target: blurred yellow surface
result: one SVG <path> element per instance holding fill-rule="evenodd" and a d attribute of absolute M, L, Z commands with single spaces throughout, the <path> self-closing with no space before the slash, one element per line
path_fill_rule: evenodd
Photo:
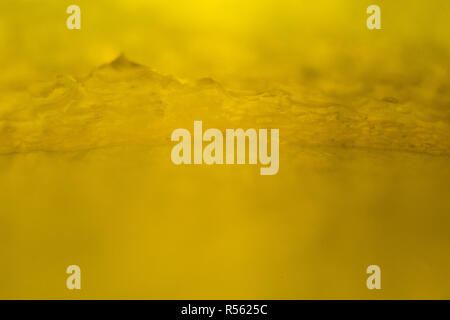
<path fill-rule="evenodd" d="M 450 46 L 449 0 L 420 1 L 256 0 L 241 1 L 87 0 L 56 1 L 2 0 L 0 10 L 0 299 L 45 299 L 335 299 L 450 298 L 450 79 L 449 74 Z M 170 133 L 178 127 L 192 130 L 193 120 L 202 120 L 205 128 L 280 128 L 280 170 L 276 176 L 260 176 L 256 165 L 175 166 L 170 159 Z M 373 263 L 382 267 L 382 290 L 367 290 L 365 269 Z M 82 269 L 82 290 L 67 291 L 65 269 L 75 263 Z M 73 3 L 81 6 L 81 30 L 66 29 L 66 8 Z M 373 3 L 381 7 L 382 30 L 368 30 L 366 8 Z"/>

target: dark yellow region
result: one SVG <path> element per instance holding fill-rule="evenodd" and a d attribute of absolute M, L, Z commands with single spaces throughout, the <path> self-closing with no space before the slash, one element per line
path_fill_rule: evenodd
<path fill-rule="evenodd" d="M 1 0 L 0 13 L 0 298 L 5 299 L 408 299 L 450 299 L 450 25 L 448 0 L 345 1 L 335 0 L 197 0 L 193 1 L 141 0 L 68 0 L 49 1 Z M 280 167 L 277 175 L 261 176 L 258 165 L 174 165 L 171 160 L 171 132 L 179 127 L 193 131 L 193 122 L 201 119 L 204 128 L 280 128 Z M 82 267 L 81 290 L 66 289 L 66 267 L 74 264 Z M 366 289 L 366 267 L 373 264 L 381 266 L 381 290 Z M 66 8 L 74 3 L 81 8 L 81 30 L 66 29 Z M 368 30 L 366 8 L 374 3 L 381 8 L 381 30 Z"/>

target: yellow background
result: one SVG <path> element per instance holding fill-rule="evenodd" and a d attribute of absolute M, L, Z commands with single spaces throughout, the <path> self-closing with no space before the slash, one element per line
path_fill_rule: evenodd
<path fill-rule="evenodd" d="M 48 1 L 2 0 L 0 10 L 0 298 L 47 299 L 109 298 L 140 299 L 307 299 L 450 298 L 450 157 L 450 98 L 449 82 L 450 40 L 449 0 L 414 1 L 262 0 L 235 1 L 97 0 Z M 274 176 L 259 176 L 259 166 L 175 166 L 170 159 L 170 132 L 179 127 L 193 130 L 193 120 L 203 120 L 203 128 L 280 128 L 280 172 Z M 66 290 L 66 268 L 75 263 L 82 269 L 82 291 Z M 380 265 L 382 291 L 367 290 L 365 269 L 372 264 Z M 66 9 L 71 3 L 81 6 L 81 30 L 66 29 Z M 381 7 L 382 30 L 368 30 L 366 8 L 373 3 Z"/>

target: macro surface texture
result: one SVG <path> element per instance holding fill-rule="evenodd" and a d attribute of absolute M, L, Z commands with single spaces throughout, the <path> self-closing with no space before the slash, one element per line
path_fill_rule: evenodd
<path fill-rule="evenodd" d="M 450 2 L 446 0 L 417 1 L 259 0 L 244 1 L 82 0 L 44 1 L 3 0 L 0 4 L 0 229 L 0 298 L 39 299 L 106 298 L 121 299 L 333 299 L 450 298 L 450 62 Z M 178 128 L 193 130 L 193 121 L 202 120 L 204 128 L 280 129 L 280 166 L 277 175 L 261 176 L 256 165 L 174 165 L 171 160 L 171 133 Z M 68 291 L 65 286 L 67 265 L 78 264 L 82 271 L 82 291 Z M 382 291 L 366 289 L 366 268 L 374 263 L 382 269 Z M 67 30 L 65 9 L 73 3 L 81 6 L 81 30 Z M 381 8 L 382 30 L 368 30 L 366 8 L 376 2 Z"/>

